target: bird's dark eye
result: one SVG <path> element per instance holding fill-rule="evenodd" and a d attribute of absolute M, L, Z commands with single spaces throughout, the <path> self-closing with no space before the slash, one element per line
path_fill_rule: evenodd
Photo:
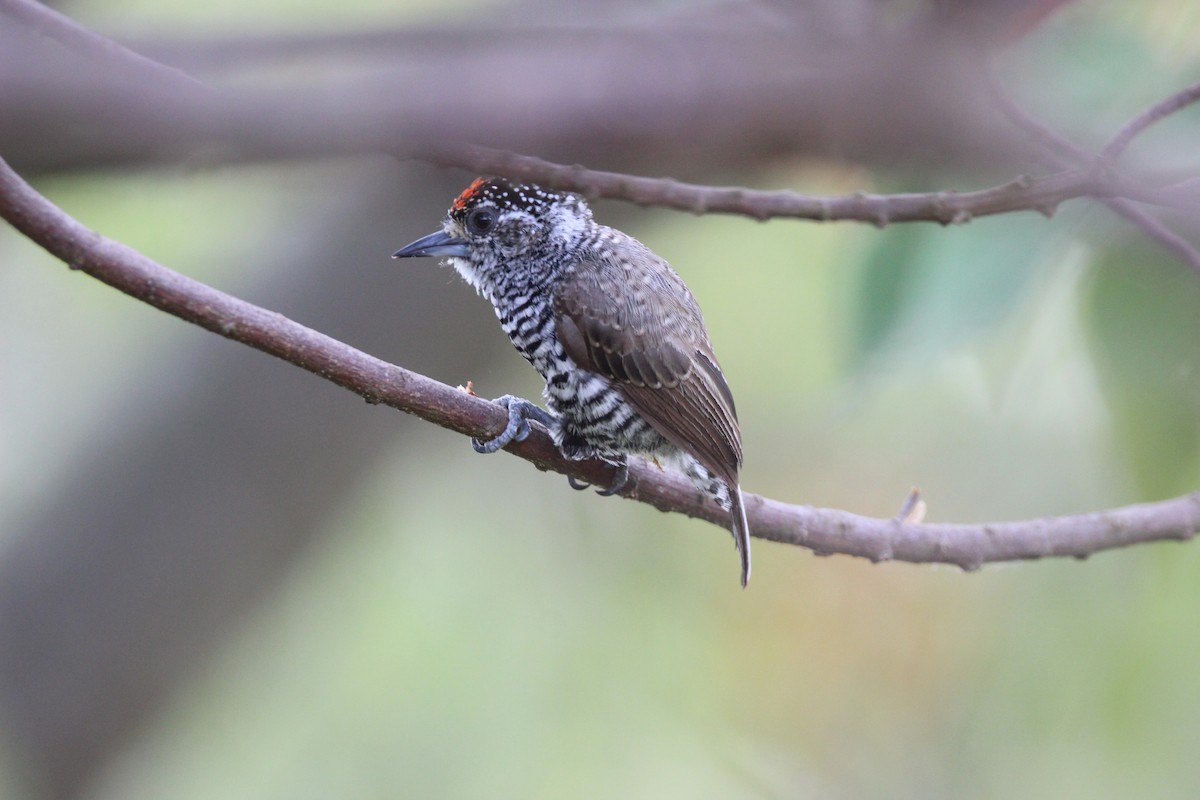
<path fill-rule="evenodd" d="M 479 234 L 485 234 L 493 227 L 495 220 L 495 215 L 491 210 L 484 208 L 480 208 L 473 211 L 467 216 L 466 221 L 467 226 L 472 233 Z"/>

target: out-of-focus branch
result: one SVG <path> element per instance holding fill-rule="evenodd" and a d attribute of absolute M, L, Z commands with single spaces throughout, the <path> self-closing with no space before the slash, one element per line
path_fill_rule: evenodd
<path fill-rule="evenodd" d="M 163 145 L 170 139 L 236 140 L 238 146 L 282 155 L 372 149 L 398 151 L 437 163 L 534 181 L 596 197 L 606 197 L 700 213 L 731 213 L 762 219 L 784 217 L 823 221 L 852 220 L 883 226 L 892 222 L 931 221 L 943 224 L 964 223 L 976 217 L 1028 209 L 1049 215 L 1065 200 L 1082 197 L 1122 200 L 1121 212 L 1200 269 L 1200 257 L 1188 252 L 1187 244 L 1126 200 L 1195 211 L 1196 199 L 1187 194 L 1144 187 L 1086 162 L 1062 173 L 1038 177 L 1023 176 L 1002 185 L 976 191 L 884 195 L 861 193 L 838 197 L 811 196 L 788 191 L 757 191 L 739 187 L 718 187 L 586 169 L 484 147 L 420 142 L 455 140 L 461 135 L 445 136 L 445 130 L 485 134 L 478 121 L 514 115 L 481 113 L 477 103 L 462 102 L 470 111 L 471 124 L 448 125 L 446 120 L 422 122 L 418 108 L 410 117 L 387 112 L 363 126 L 348 124 L 339 113 L 335 130 L 326 130 L 321 123 L 329 114 L 296 114 L 301 95 L 244 96 L 235 90 L 216 92 L 175 69 L 156 63 L 29 0 L 0 0 L 0 13 L 78 49 L 99 66 L 115 66 L 123 76 L 141 73 L 159 89 L 155 102 L 144 108 L 125 86 L 111 87 L 134 114 L 150 112 L 152 125 L 134 124 L 130 139 L 156 129 Z M 780 38 L 745 30 L 735 37 L 743 48 L 770 47 Z M 666 42 L 664 32 L 651 29 L 638 36 L 647 51 Z M 436 116 L 459 105 L 455 95 L 442 96 Z M 778 60 L 763 61 L 764 76 L 778 71 Z M 690 36 L 711 37 L 720 33 L 701 29 L 685 31 Z M 1158 118 L 1170 109 L 1157 106 L 1142 119 Z M 493 40 L 478 49 L 490 52 L 503 47 Z M 99 95 L 89 100 L 105 105 L 102 85 Z M 338 108 L 353 120 L 353 108 Z M 544 120 L 535 113 L 519 116 Z"/>
<path fill-rule="evenodd" d="M 76 50 L 99 62 L 151 78 L 155 77 L 169 83 L 177 82 L 194 91 L 208 91 L 207 87 L 182 71 L 146 57 L 77 23 L 69 17 L 35 0 L 0 0 L 0 14 L 58 42 L 65 47 Z"/>
<path fill-rule="evenodd" d="M 1022 176 L 1001 185 L 972 192 L 946 191 L 881 195 L 860 192 L 843 196 L 813 196 L 786 190 L 770 191 L 691 184 L 668 178 L 655 178 L 586 169 L 579 165 L 556 164 L 539 158 L 471 145 L 446 145 L 415 150 L 410 156 L 438 164 L 538 183 L 545 186 L 576 192 L 591 198 L 619 199 L 642 205 L 686 211 L 697 214 L 720 213 L 748 216 L 756 219 L 793 218 L 821 221 L 858 221 L 883 227 L 891 223 L 922 221 L 961 225 L 977 217 L 1020 211 L 1034 211 L 1050 216 L 1063 201 L 1084 197 L 1107 198 L 1121 195 L 1152 204 L 1196 210 L 1195 201 L 1183 195 L 1157 191 L 1116 179 L 1106 179 L 1093 170 L 1076 170 L 1040 177 Z"/>
<path fill-rule="evenodd" d="M 499 407 L 423 376 L 382 361 L 279 315 L 228 295 L 164 267 L 128 247 L 89 230 L 39 194 L 0 159 L 0 216 L 56 257 L 119 290 L 189 322 L 282 359 L 359 394 L 374 403 L 383 403 L 461 433 L 485 438 L 502 430 L 506 415 Z M 806 547 L 821 555 L 846 554 L 878 561 L 897 560 L 924 563 L 948 563 L 972 570 L 987 562 L 1059 556 L 1083 557 L 1098 551 L 1152 541 L 1191 538 L 1200 525 L 1200 493 L 1164 502 L 1059 518 L 979 525 L 919 524 L 862 517 L 848 512 L 792 505 L 754 495 L 747 496 L 747 514 L 757 537 Z M 726 513 L 697 495 L 689 481 L 638 459 L 630 466 L 630 481 L 620 494 L 659 508 L 726 525 Z M 508 450 L 540 467 L 602 485 L 611 481 L 612 466 L 597 460 L 575 462 L 563 458 L 546 432 L 540 430 Z"/>
<path fill-rule="evenodd" d="M 1027 155 L 1025 142 L 996 124 L 994 111 L 980 102 L 974 74 L 961 63 L 978 56 L 947 32 L 920 27 L 837 37 L 798 25 L 766 25 L 748 13 L 721 24 L 611 24 L 582 5 L 569 26 L 427 27 L 395 32 L 392 42 L 373 48 L 369 59 L 338 47 L 282 69 L 249 65 L 204 74 L 220 97 L 188 90 L 166 91 L 162 80 L 132 76 L 128 58 L 111 58 L 105 47 L 61 47 L 0 5 L 0 104 L 5 110 L 0 149 L 12 163 L 39 170 L 188 161 L 193 164 L 343 155 L 462 140 L 555 157 L 587 152 L 589 162 L 702 174 L 760 166 L 788 156 L 813 155 L 865 162 L 996 167 Z M 167 63 L 173 62 L 168 47 L 154 52 Z M 221 53 L 222 38 L 212 37 L 210 50 Z"/>
<path fill-rule="evenodd" d="M 1115 133 L 1101 150 L 1100 159 L 1109 164 L 1114 163 L 1129 145 L 1135 137 L 1157 122 L 1191 104 L 1200 101 L 1200 82 L 1177 92 L 1153 105 L 1130 120 Z"/>
<path fill-rule="evenodd" d="M 1032 117 L 1021 108 L 993 75 L 988 75 L 984 82 L 997 107 L 1014 126 L 1025 133 L 1042 148 L 1040 159 L 1049 166 L 1058 169 L 1084 168 L 1096 173 L 1103 172 L 1104 161 Z M 1149 238 L 1175 255 L 1195 272 L 1200 273 L 1200 252 L 1185 239 L 1131 201 L 1121 197 L 1098 198 L 1104 205 L 1139 229 Z M 1121 129 L 1132 130 L 1131 126 L 1150 112 L 1144 112 Z M 1119 131 L 1110 142 L 1109 147 L 1126 137 Z M 1119 153 L 1127 144 L 1131 137 L 1115 151 Z M 1162 104 L 1158 104 L 1149 111 L 1153 112 Z M 1184 188 L 1178 185 L 1172 189 L 1179 190 Z M 1170 102 L 1176 95 L 1163 102 Z"/>

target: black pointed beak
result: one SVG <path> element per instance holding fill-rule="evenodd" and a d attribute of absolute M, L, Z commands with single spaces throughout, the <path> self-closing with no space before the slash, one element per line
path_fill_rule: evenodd
<path fill-rule="evenodd" d="M 392 258 L 425 257 L 467 257 L 469 253 L 467 241 L 448 236 L 445 232 L 439 231 L 423 237 L 411 243 L 393 254 Z"/>

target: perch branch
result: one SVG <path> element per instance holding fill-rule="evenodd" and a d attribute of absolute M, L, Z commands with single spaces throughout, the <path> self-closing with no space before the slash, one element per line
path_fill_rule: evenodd
<path fill-rule="evenodd" d="M 499 407 L 459 390 L 373 357 L 271 311 L 265 310 L 170 270 L 130 248 L 86 228 L 33 189 L 0 158 L 0 216 L 64 263 L 163 311 L 288 362 L 358 394 L 373 403 L 383 403 L 465 435 L 492 437 L 504 427 L 506 415 Z M 842 511 L 793 505 L 755 495 L 746 496 L 747 513 L 754 536 L 807 548 L 820 555 L 843 554 L 881 561 L 954 564 L 971 571 L 988 562 L 1060 556 L 1084 557 L 1099 551 L 1154 541 L 1191 539 L 1200 523 L 1199 493 L 1160 502 L 1079 515 L 992 524 L 929 524 L 869 518 Z M 666 511 L 677 512 L 726 526 L 727 514 L 698 495 L 687 479 L 635 458 L 623 495 Z M 602 486 L 611 480 L 611 466 L 597 460 L 574 462 L 562 458 L 549 435 L 537 428 L 531 436 L 507 449 L 544 470 L 551 470 Z"/>

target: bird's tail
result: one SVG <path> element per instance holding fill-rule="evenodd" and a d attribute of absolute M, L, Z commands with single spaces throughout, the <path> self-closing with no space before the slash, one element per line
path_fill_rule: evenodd
<path fill-rule="evenodd" d="M 730 487 L 730 500 L 731 530 L 734 540 L 735 547 L 740 557 L 741 569 L 741 587 L 746 588 L 751 572 L 750 532 L 744 507 L 742 493 L 739 486 L 735 485 Z"/>

